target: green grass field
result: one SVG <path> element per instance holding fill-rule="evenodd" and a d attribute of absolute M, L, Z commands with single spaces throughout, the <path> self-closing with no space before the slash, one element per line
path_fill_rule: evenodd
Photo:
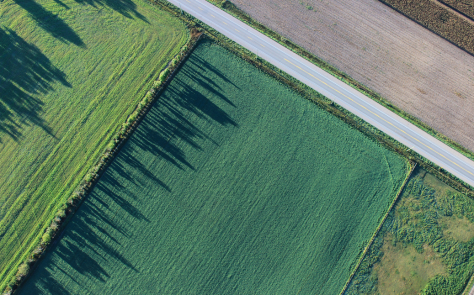
<path fill-rule="evenodd" d="M 59 206 L 66 201 L 84 175 L 104 149 L 110 138 L 136 106 L 160 71 L 188 40 L 188 32 L 182 23 L 142 0 L 103 1 L 99 0 L 6 0 L 0 3 L 0 246 L 0 290 L 4 287 L 7 279 L 16 271 L 16 267 L 36 243 Z"/>
<path fill-rule="evenodd" d="M 346 294 L 395 294 L 461 294 L 466 287 L 470 290 L 473 284 L 466 285 L 474 273 L 474 200 L 456 191 L 422 169 L 417 169 L 404 190 L 403 194 L 388 217 L 356 274 Z"/>
<path fill-rule="evenodd" d="M 408 165 L 401 157 L 387 150 L 247 63 L 213 43 L 204 43 L 197 48 L 126 144 L 68 225 L 61 239 L 46 256 L 19 294 L 338 294 L 348 278 L 351 270 L 406 176 Z"/>

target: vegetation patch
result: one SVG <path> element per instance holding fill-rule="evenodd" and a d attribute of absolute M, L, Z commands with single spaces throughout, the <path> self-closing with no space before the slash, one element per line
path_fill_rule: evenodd
<path fill-rule="evenodd" d="M 45 231 L 55 216 L 59 212 L 87 172 L 95 163 L 121 125 L 137 106 L 165 66 L 179 51 L 188 38 L 188 32 L 180 21 L 141 0 L 107 1 L 94 1 L 6 0 L 0 6 L 0 166 L 2 170 L 0 177 L 0 290 L 4 289 L 21 264 L 41 241 L 47 244 L 51 240 L 52 230 Z M 26 267 L 21 267 L 21 273 L 25 272 Z"/>
<path fill-rule="evenodd" d="M 425 245 L 421 253 L 414 248 L 413 245 L 404 246 L 393 242 L 393 238 L 389 233 L 385 239 L 381 250 L 384 254 L 378 263 L 374 267 L 374 273 L 376 274 L 378 283 L 378 290 L 380 294 L 419 294 L 419 291 L 428 283 L 429 279 L 439 274 L 445 274 L 445 268 L 441 260 L 431 247 Z"/>
<path fill-rule="evenodd" d="M 374 243 L 358 270 L 345 294 L 460 294 L 473 274 L 474 258 L 474 236 L 471 232 L 474 227 L 474 200 L 454 190 L 421 169 L 417 169 L 416 173 L 405 188 L 401 198 L 385 222 Z"/>
<path fill-rule="evenodd" d="M 437 34 L 468 52 L 474 55 L 474 22 L 469 21 L 452 11 L 451 11 L 431 0 L 419 0 L 415 1 L 411 0 L 379 0 L 404 14 Z"/>
<path fill-rule="evenodd" d="M 206 42 L 197 48 L 124 146 L 66 228 L 62 237 L 45 257 L 22 289 L 21 294 L 91 293 L 112 294 L 123 293 L 246 294 L 253 293 L 264 294 L 299 293 L 336 294 L 341 290 L 360 254 L 381 220 L 408 172 L 408 165 L 402 158 L 386 149 L 252 66 L 215 44 Z"/>
<path fill-rule="evenodd" d="M 440 224 L 444 225 L 444 235 L 445 235 L 459 241 L 463 242 L 467 242 L 474 237 L 474 223 L 464 217 L 463 219 L 457 218 L 447 218 L 440 220 Z"/>

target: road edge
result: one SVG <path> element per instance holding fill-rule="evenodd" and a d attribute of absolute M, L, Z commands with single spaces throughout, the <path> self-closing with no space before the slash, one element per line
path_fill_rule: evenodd
<path fill-rule="evenodd" d="M 390 102 L 375 91 L 363 84 L 357 81 L 347 74 L 339 70 L 324 60 L 309 52 L 305 49 L 284 37 L 251 17 L 246 13 L 234 5 L 231 1 L 227 0 L 222 1 L 217 4 L 218 0 L 206 0 L 206 1 L 238 19 L 296 54 L 335 77 L 346 84 L 360 92 L 371 99 L 419 128 L 434 137 L 463 155 L 474 161 L 474 152 L 468 149 L 441 133 L 437 131 L 425 123 L 401 109 L 395 106 Z"/>

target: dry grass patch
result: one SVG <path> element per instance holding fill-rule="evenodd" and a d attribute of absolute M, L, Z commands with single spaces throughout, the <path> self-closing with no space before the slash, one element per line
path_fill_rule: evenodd
<path fill-rule="evenodd" d="M 417 252 L 413 246 L 409 246 L 405 247 L 401 244 L 393 245 L 393 237 L 389 235 L 385 238 L 382 250 L 384 254 L 380 262 L 375 265 L 374 269 L 377 274 L 379 283 L 378 290 L 380 294 L 418 294 L 421 289 L 426 285 L 430 278 L 445 272 L 443 264 L 431 247 L 424 245 L 422 253 Z"/>
<path fill-rule="evenodd" d="M 454 218 L 456 219 L 450 218 L 442 219 L 440 224 L 445 224 L 446 228 L 443 233 L 447 236 L 453 238 L 454 240 L 458 240 L 463 242 L 467 242 L 473 238 L 474 238 L 474 225 L 471 221 L 464 217 L 465 218 Z"/>

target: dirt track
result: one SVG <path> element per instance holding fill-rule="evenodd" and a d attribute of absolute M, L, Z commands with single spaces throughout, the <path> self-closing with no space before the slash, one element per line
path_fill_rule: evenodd
<path fill-rule="evenodd" d="M 474 57 L 383 4 L 374 0 L 304 0 L 302 5 L 300 0 L 231 0 L 235 5 L 259 21 L 323 59 L 379 93 L 397 106 L 415 116 L 434 128 L 474 152 Z M 307 9 L 306 5 L 312 6 L 313 10 Z"/>

